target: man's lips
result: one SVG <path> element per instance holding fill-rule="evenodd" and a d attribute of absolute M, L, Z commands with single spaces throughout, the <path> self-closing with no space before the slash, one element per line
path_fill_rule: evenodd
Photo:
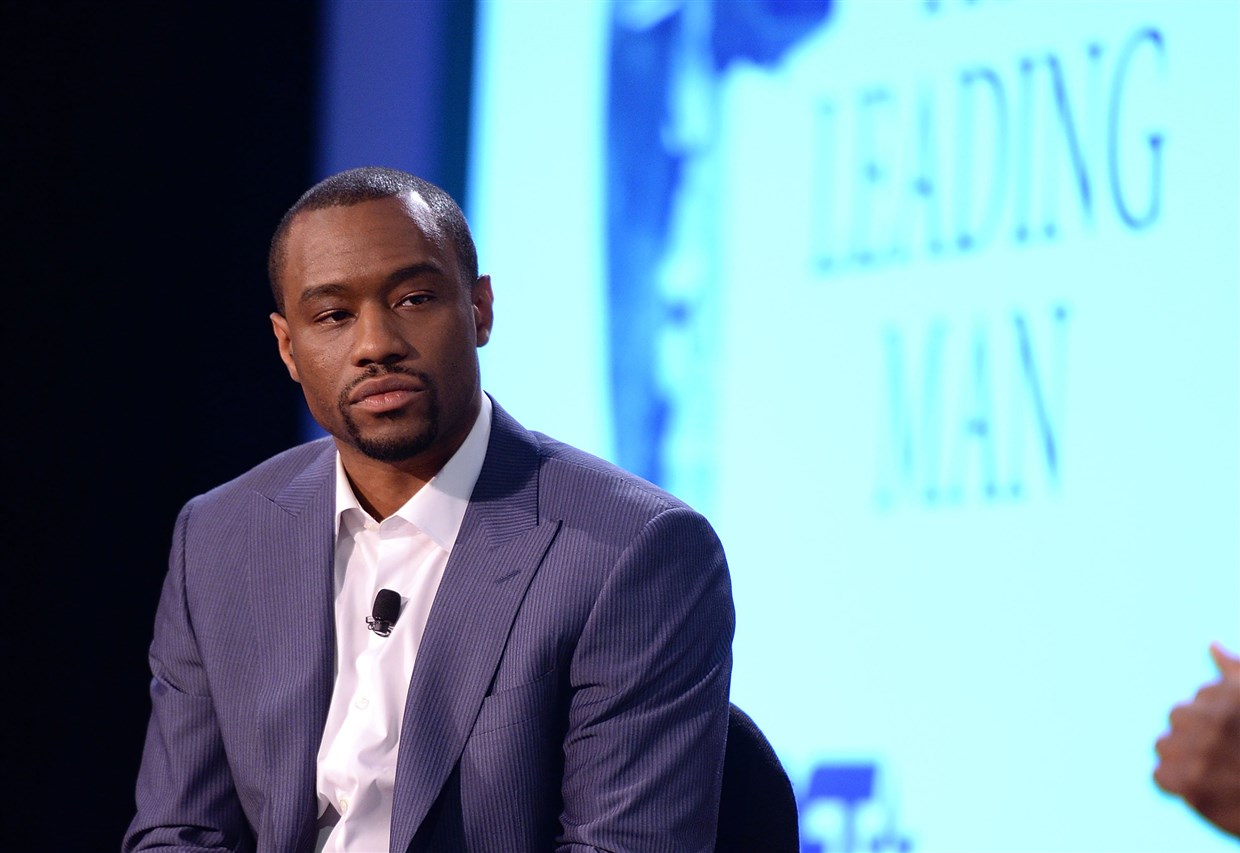
<path fill-rule="evenodd" d="M 395 408 L 405 404 L 414 395 L 424 390 L 423 384 L 413 377 L 401 375 L 391 375 L 364 381 L 349 394 L 348 401 L 351 405 L 356 405 L 375 410 Z"/>

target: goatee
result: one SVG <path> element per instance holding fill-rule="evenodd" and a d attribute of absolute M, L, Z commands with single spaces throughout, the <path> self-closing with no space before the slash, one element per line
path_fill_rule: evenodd
<path fill-rule="evenodd" d="M 439 434 L 439 408 L 437 388 L 433 380 L 429 375 L 419 372 L 396 368 L 369 373 L 356 383 L 379 376 L 399 373 L 415 377 L 421 382 L 427 411 L 421 429 L 415 432 L 378 439 L 363 436 L 351 413 L 347 400 L 350 388 L 341 394 L 340 410 L 353 446 L 368 457 L 380 462 L 400 462 L 419 455 L 433 445 Z M 397 420 L 408 416 L 398 412 L 379 414 L 377 418 Z"/>

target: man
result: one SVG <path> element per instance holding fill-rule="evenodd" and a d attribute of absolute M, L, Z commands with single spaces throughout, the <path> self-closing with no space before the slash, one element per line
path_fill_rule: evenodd
<path fill-rule="evenodd" d="M 1155 742 L 1159 761 L 1154 773 L 1155 782 L 1165 791 L 1181 797 L 1207 820 L 1223 831 L 1240 838 L 1240 659 L 1225 652 L 1221 646 L 1215 644 L 1209 649 L 1220 673 L 1220 679 L 1202 687 L 1192 701 L 1176 706 L 1170 713 L 1170 729 Z"/>
<path fill-rule="evenodd" d="M 441 189 L 396 169 L 364 168 L 333 175 L 310 189 L 287 213 L 273 236 L 269 270 L 277 311 L 270 316 L 281 357 L 328 437 L 293 448 L 186 504 L 179 516 L 150 651 L 152 712 L 125 850 L 334 851 L 707 851 L 713 848 L 726 728 L 734 615 L 727 567 L 718 538 L 701 515 L 650 483 L 520 425 L 482 391 L 477 351 L 491 335 L 493 294 L 489 277 L 478 275 L 474 245 L 461 210 Z M 399 594 L 398 610 L 378 614 L 371 605 L 383 588 Z"/>

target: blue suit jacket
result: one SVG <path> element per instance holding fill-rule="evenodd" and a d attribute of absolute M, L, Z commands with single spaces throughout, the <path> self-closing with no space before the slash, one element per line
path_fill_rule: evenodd
<path fill-rule="evenodd" d="M 496 404 L 487 455 L 434 603 L 409 687 L 396 773 L 391 844 L 392 851 L 710 851 L 713 846 L 727 719 L 734 616 L 727 565 L 718 539 L 705 519 L 669 494 L 601 460 L 522 428 Z M 150 651 L 152 712 L 137 787 L 137 809 L 123 849 L 308 851 L 314 844 L 316 756 L 333 687 L 334 445 L 325 438 L 291 449 L 188 503 L 179 515 Z"/>

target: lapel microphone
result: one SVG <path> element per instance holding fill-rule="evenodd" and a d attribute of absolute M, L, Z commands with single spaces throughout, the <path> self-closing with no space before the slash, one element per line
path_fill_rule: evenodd
<path fill-rule="evenodd" d="M 401 597 L 399 593 L 385 588 L 378 591 L 372 607 L 372 615 L 366 618 L 368 628 L 381 636 L 388 637 L 398 617 L 401 607 Z"/>

